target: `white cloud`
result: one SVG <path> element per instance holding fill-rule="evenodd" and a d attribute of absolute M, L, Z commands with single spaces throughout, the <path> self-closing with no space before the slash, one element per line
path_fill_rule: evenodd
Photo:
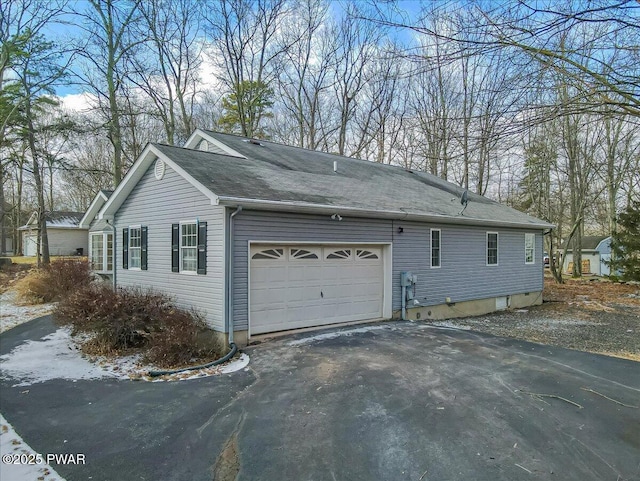
<path fill-rule="evenodd" d="M 69 94 L 58 98 L 59 99 L 63 108 L 68 111 L 78 113 L 86 113 L 92 110 L 96 103 L 96 99 L 95 95 L 85 92 L 77 94 Z"/>

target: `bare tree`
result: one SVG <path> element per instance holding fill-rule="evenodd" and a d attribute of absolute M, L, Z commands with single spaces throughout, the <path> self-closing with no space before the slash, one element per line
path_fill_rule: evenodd
<path fill-rule="evenodd" d="M 125 67 L 128 58 L 144 40 L 135 36 L 133 26 L 141 17 L 141 0 L 133 0 L 122 2 L 114 0 L 89 0 L 89 8 L 79 9 L 73 13 L 80 20 L 79 27 L 83 29 L 86 35 L 85 41 L 78 49 L 78 53 L 84 59 L 83 72 L 79 74 L 81 83 L 90 89 L 97 99 L 98 108 L 104 119 L 107 135 L 113 147 L 113 185 L 117 187 L 123 176 L 123 145 L 121 96 L 127 80 Z"/>
<path fill-rule="evenodd" d="M 199 71 L 202 65 L 204 44 L 201 38 L 200 11 L 191 0 L 179 0 L 172 2 L 153 0 L 139 4 L 144 21 L 137 27 L 141 29 L 136 35 L 139 39 L 148 34 L 149 39 L 137 55 L 130 57 L 133 73 L 129 76 L 135 84 L 140 87 L 153 103 L 155 108 L 150 114 L 159 116 L 162 121 L 167 141 L 171 144 L 186 140 L 193 130 L 193 114 L 195 102 L 201 86 Z"/>
<path fill-rule="evenodd" d="M 283 0 L 221 0 L 213 5 L 207 4 L 207 8 L 203 8 L 203 19 L 212 37 L 214 51 L 212 58 L 220 70 L 220 79 L 226 86 L 236 109 L 241 135 L 251 137 L 259 130 L 262 117 L 258 111 L 262 106 L 262 100 L 254 96 L 263 94 L 274 78 L 274 72 L 271 68 L 273 61 L 283 52 L 284 47 L 276 42 L 276 37 L 286 12 L 287 2 Z"/>
<path fill-rule="evenodd" d="M 275 66 L 278 76 L 278 92 L 282 99 L 282 112 L 272 124 L 271 130 L 277 138 L 283 142 L 311 149 L 326 145 L 328 141 L 324 125 L 329 101 L 328 92 L 332 85 L 331 73 L 335 70 L 333 54 L 337 44 L 331 33 L 331 27 L 328 21 L 328 3 L 324 0 L 305 0 L 298 4 L 286 21 L 280 38 L 282 55 L 278 57 Z"/>
<path fill-rule="evenodd" d="M 363 21 L 356 2 L 347 3 L 342 19 L 338 23 L 336 31 L 337 47 L 333 53 L 335 57 L 335 78 L 334 87 L 338 110 L 336 131 L 338 135 L 337 144 L 337 152 L 341 155 L 349 155 L 358 150 L 357 144 L 348 153 L 347 144 L 350 132 L 350 124 L 356 115 L 357 101 L 369 78 L 370 65 L 376 56 L 378 42 L 382 35 L 382 31 L 373 24 Z"/>

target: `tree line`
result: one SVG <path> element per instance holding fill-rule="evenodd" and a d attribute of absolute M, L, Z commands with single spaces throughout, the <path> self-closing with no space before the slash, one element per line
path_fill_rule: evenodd
<path fill-rule="evenodd" d="M 523 0 L 516 2 L 383 2 L 307 0 L 91 0 L 87 2 L 7 0 L 0 15 L 0 80 L 2 205 L 3 225 L 18 226 L 25 222 L 25 212 L 37 211 L 40 219 L 39 234 L 46 239 L 45 211 L 60 209 L 84 210 L 99 189 L 115 187 L 149 141 L 181 145 L 197 126 L 426 171 L 556 224 L 557 228 L 546 238 L 548 252 L 563 244 L 574 247 L 574 275 L 581 275 L 580 248 L 583 235 L 616 233 L 618 213 L 638 200 L 640 180 L 640 5 L 636 1 L 546 2 Z M 83 92 L 84 111 L 65 109 L 60 90 Z M 43 242 L 43 261 L 49 259 Z"/>

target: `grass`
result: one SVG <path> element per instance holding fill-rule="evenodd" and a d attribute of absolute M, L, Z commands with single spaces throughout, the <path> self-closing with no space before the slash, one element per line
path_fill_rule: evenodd
<path fill-rule="evenodd" d="M 37 256 L 11 256 L 10 258 L 14 264 L 30 264 L 35 265 L 37 261 Z M 79 256 L 51 256 L 51 260 L 52 262 L 56 260 L 65 259 L 82 259 L 86 261 L 87 257 Z"/>

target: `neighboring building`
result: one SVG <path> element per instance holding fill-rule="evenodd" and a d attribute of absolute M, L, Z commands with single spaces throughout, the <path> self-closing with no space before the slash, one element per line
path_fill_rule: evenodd
<path fill-rule="evenodd" d="M 79 212 L 53 211 L 45 214 L 47 229 L 49 252 L 51 256 L 86 255 L 88 246 L 88 242 L 87 235 L 88 229 L 79 227 L 80 220 L 84 214 Z M 22 236 L 23 244 L 23 252 L 25 256 L 37 256 L 37 250 L 38 222 L 37 213 L 33 213 L 26 225 L 19 228 Z"/>
<path fill-rule="evenodd" d="M 582 236 L 582 275 L 589 275 L 608 276 L 610 273 L 610 268 L 608 264 L 611 258 L 611 236 Z M 567 273 L 571 273 L 573 269 L 573 250 L 567 251 L 567 255 L 563 262 L 563 272 Z M 565 249 L 563 243 L 560 248 L 561 252 Z"/>
<path fill-rule="evenodd" d="M 11 222 L 10 214 L 13 209 L 13 206 L 7 202 L 2 202 L 0 205 L 0 255 L 14 255 L 13 235 L 15 231 Z"/>
<path fill-rule="evenodd" d="M 236 343 L 245 344 L 249 337 L 276 331 L 356 321 L 396 318 L 435 319 L 485 313 L 508 307 L 520 307 L 542 303 L 543 280 L 543 231 L 552 225 L 470 192 L 466 209 L 460 204 L 464 189 L 427 173 L 230 135 L 197 130 L 183 148 L 150 143 L 111 196 L 93 217 L 91 231 L 108 233 L 115 224 L 115 284 L 151 288 L 171 294 L 181 306 L 198 309 L 212 328 L 222 334 L 234 330 Z"/>

